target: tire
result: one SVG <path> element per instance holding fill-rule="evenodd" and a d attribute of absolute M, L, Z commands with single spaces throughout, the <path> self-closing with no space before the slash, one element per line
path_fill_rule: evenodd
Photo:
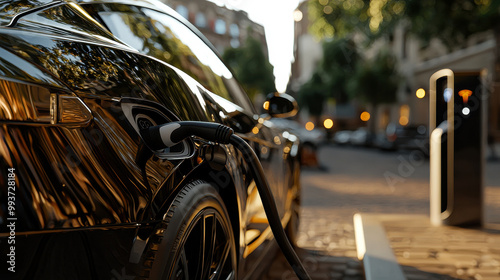
<path fill-rule="evenodd" d="M 222 200 L 215 187 L 205 182 L 196 181 L 183 187 L 174 200 L 166 216 L 167 225 L 162 235 L 162 241 L 159 246 L 151 273 L 152 279 L 181 279 L 185 280 L 192 279 L 216 279 L 227 280 L 236 279 L 236 250 L 233 231 L 228 213 Z"/>

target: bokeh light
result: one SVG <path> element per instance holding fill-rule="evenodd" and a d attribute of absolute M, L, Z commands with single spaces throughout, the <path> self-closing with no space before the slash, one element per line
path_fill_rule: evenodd
<path fill-rule="evenodd" d="M 366 122 L 367 121 L 369 120 L 371 116 L 370 115 L 368 112 L 365 111 L 361 113 L 360 118 L 361 120 Z"/>
<path fill-rule="evenodd" d="M 311 131 L 314 129 L 315 125 L 311 122 L 307 122 L 305 125 L 306 130 Z"/>
<path fill-rule="evenodd" d="M 299 10 L 295 10 L 293 14 L 294 21 L 296 22 L 300 22 L 303 18 L 303 13 Z"/>
<path fill-rule="evenodd" d="M 324 13 L 327 14 L 331 14 L 333 12 L 333 8 L 330 6 L 325 6 L 323 10 Z"/>
<path fill-rule="evenodd" d="M 425 90 L 423 88 L 419 88 L 416 92 L 416 97 L 420 99 L 424 98 L 426 94 Z"/>
<path fill-rule="evenodd" d="M 409 105 L 405 104 L 400 107 L 400 113 L 399 124 L 403 126 L 404 126 L 408 125 L 410 116 L 410 109 Z"/>
<path fill-rule="evenodd" d="M 269 101 L 266 101 L 263 103 L 263 107 L 265 111 L 266 109 L 266 112 L 269 108 Z"/>
<path fill-rule="evenodd" d="M 334 123 L 333 120 L 328 118 L 329 119 L 325 119 L 323 123 L 324 127 L 327 129 L 328 129 L 332 128 Z"/>
<path fill-rule="evenodd" d="M 403 126 L 406 126 L 409 122 L 409 120 L 407 116 L 401 116 L 399 120 L 399 124 Z"/>

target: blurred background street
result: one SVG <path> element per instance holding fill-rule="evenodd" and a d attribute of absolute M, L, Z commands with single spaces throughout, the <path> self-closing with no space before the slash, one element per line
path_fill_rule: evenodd
<path fill-rule="evenodd" d="M 361 263 L 357 259 L 352 218 L 354 213 L 414 214 L 429 215 L 429 163 L 427 158 L 418 158 L 419 152 L 414 151 L 384 152 L 377 149 L 330 145 L 321 147 L 318 152 L 319 160 L 328 170 L 327 172 L 311 168 L 305 168 L 302 174 L 302 213 L 299 239 L 298 244 L 301 248 L 300 253 L 313 279 L 364 279 Z M 488 161 L 486 171 L 485 198 L 485 222 L 500 229 L 500 161 Z M 264 279 L 293 279 L 294 275 L 279 252 L 278 256 Z M 461 278 L 421 271 L 409 268 L 404 269 L 408 279 L 475 279 L 465 275 Z M 444 272 L 456 275 L 458 269 Z M 408 226 L 420 221 L 408 221 Z"/>
<path fill-rule="evenodd" d="M 486 279 L 492 275 L 500 279 L 500 248 L 499 231 L 494 229 L 500 225 L 500 98 L 500 1 L 467 0 L 463 1 L 377 0 L 368 1 L 294 0 L 270 1 L 208 0 L 164 0 L 174 9 L 198 28 L 220 52 L 261 114 L 266 94 L 275 91 L 286 92 L 296 99 L 301 109 L 295 118 L 284 120 L 271 119 L 274 126 L 284 128 L 302 140 L 302 162 L 305 166 L 302 178 L 302 196 L 301 231 L 298 242 L 300 253 L 314 279 L 364 279 L 361 263 L 357 259 L 352 218 L 354 213 L 405 214 L 420 215 L 404 224 L 384 224 L 392 246 L 409 279 Z M 493 230 L 473 231 L 471 236 L 447 227 L 429 231 L 429 154 L 426 150 L 433 129 L 443 123 L 450 91 L 444 87 L 434 94 L 429 79 L 440 69 L 451 69 L 456 77 L 469 77 L 467 84 L 461 84 L 457 78 L 454 86 L 457 94 L 455 108 L 457 125 L 457 151 L 464 147 L 477 149 L 467 154 L 458 181 L 478 187 L 480 175 L 478 154 L 480 143 L 487 143 L 488 158 L 498 158 L 487 162 L 484 196 L 485 221 Z M 426 250 L 434 248 L 435 243 L 426 243 L 430 234 L 443 241 L 473 241 L 482 251 L 471 251 L 470 247 L 455 247 L 466 261 L 466 267 L 444 252 L 401 249 L 413 232 L 421 234 L 424 243 L 412 244 Z M 294 275 L 279 253 L 275 262 L 266 275 L 266 279 L 294 279 Z M 414 256 L 434 259 L 443 266 L 427 268 L 410 261 Z M 479 203 L 469 193 L 464 196 L 471 207 Z M 314 151 L 326 140 L 329 144 Z M 486 139 L 480 139 L 479 135 L 487 135 Z M 419 260 L 422 265 L 428 260 Z"/>

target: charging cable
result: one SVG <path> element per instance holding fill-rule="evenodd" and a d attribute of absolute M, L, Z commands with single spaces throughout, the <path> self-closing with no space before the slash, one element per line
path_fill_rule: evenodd
<path fill-rule="evenodd" d="M 222 144 L 231 144 L 242 153 L 244 159 L 250 167 L 251 172 L 257 187 L 267 217 L 272 231 L 279 246 L 285 257 L 300 280 L 309 280 L 311 279 L 297 255 L 289 241 L 282 226 L 281 222 L 273 195 L 270 189 L 261 164 L 254 151 L 248 143 L 240 137 L 234 134 L 233 130 L 226 126 L 216 123 L 192 121 L 179 121 L 151 127 L 140 131 L 144 140 L 151 149 L 157 150 L 173 146 L 188 137 L 195 136 L 202 138 L 206 140 Z"/>

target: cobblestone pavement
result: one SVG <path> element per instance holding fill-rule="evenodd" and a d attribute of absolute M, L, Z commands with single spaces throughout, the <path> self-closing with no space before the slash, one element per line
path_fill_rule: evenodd
<path fill-rule="evenodd" d="M 429 211 L 429 166 L 428 161 L 421 152 L 382 152 L 374 149 L 330 146 L 319 149 L 320 162 L 329 170 L 323 171 L 309 168 L 304 169 L 302 175 L 302 211 L 300 231 L 298 242 L 300 256 L 313 279 L 364 279 L 361 263 L 357 260 L 352 217 L 356 212 L 390 214 L 417 214 L 428 218 Z M 485 240 L 492 241 L 492 251 L 476 260 L 476 267 L 467 268 L 456 266 L 461 263 L 454 260 L 447 266 L 433 265 L 432 250 L 423 254 L 416 241 L 415 249 L 407 244 L 408 240 L 398 235 L 399 229 L 408 229 L 407 235 L 411 235 L 411 227 L 405 228 L 404 224 L 390 225 L 384 224 L 389 235 L 392 228 L 395 234 L 391 237 L 391 245 L 395 247 L 396 254 L 408 279 L 481 279 L 482 275 L 474 272 L 481 268 L 481 263 L 500 251 L 500 247 L 494 240 L 500 236 L 500 171 L 500 162 L 488 162 L 486 173 L 485 204 L 485 219 L 487 223 L 498 226 L 498 230 L 483 231 Z M 291 269 L 279 251 L 277 257 L 263 278 L 268 280 L 295 279 Z M 463 238 L 466 242 L 470 242 L 465 231 L 440 228 L 434 228 L 442 238 Z M 433 234 L 438 234 L 422 224 L 420 228 L 423 239 L 433 240 Z M 468 253 L 459 248 L 462 257 Z M 489 265 L 496 264 L 497 259 L 493 258 Z M 417 257 L 430 256 L 424 261 Z M 423 244 L 431 248 L 434 243 Z M 440 257 L 447 257 L 444 251 Z M 476 231 L 472 236 L 479 236 Z M 461 231 L 466 235 L 461 237 Z"/>
<path fill-rule="evenodd" d="M 297 242 L 299 247 L 298 254 L 310 276 L 315 280 L 328 280 L 333 279 L 360 280 L 364 279 L 361 263 L 356 259 L 356 247 L 354 239 L 354 229 L 352 223 L 347 221 L 343 222 L 337 221 L 330 215 L 329 210 L 314 210 L 302 209 L 300 232 Z M 276 258 L 264 279 L 271 280 L 285 280 L 297 279 L 281 252 L 278 251 Z"/>
<path fill-rule="evenodd" d="M 489 280 L 500 279 L 500 224 L 488 224 L 482 228 L 462 228 L 446 226 L 436 227 L 430 226 L 428 216 L 411 216 L 412 223 L 408 223 L 408 219 L 390 219 L 382 222 L 393 250 L 408 279 L 413 280 L 427 279 L 431 280 L 446 279 L 474 279 Z"/>

